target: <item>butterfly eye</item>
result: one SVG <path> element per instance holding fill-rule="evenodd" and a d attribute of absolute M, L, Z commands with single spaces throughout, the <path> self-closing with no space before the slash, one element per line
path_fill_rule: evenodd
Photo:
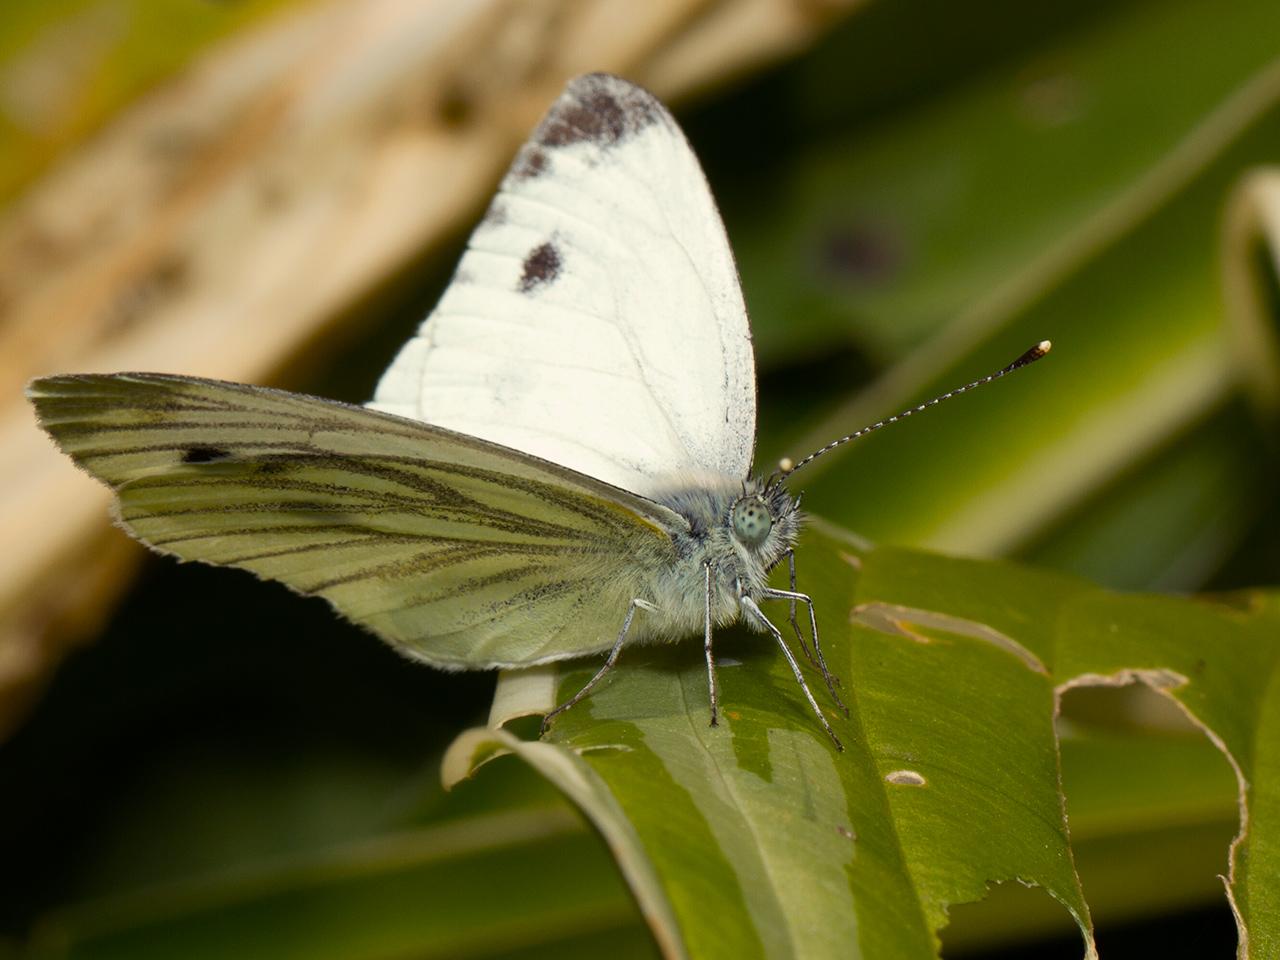
<path fill-rule="evenodd" d="M 766 504 L 757 497 L 739 499 L 733 507 L 731 521 L 734 534 L 739 541 L 748 546 L 759 546 L 770 532 L 773 522 L 773 518 Z"/>

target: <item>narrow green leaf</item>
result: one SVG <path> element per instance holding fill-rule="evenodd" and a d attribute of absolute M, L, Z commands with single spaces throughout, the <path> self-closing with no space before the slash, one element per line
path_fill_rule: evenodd
<path fill-rule="evenodd" d="M 143 960 L 147 958 L 301 960 L 380 960 L 387 957 L 448 958 L 555 954 L 600 937 L 618 938 L 622 957 L 653 956 L 652 938 L 637 935 L 634 909 L 612 866 L 599 856 L 598 844 L 570 811 L 556 807 L 478 815 L 275 862 L 248 865 L 217 877 L 206 877 L 86 903 L 47 915 L 37 930 L 29 957 L 83 960 Z"/>
<path fill-rule="evenodd" d="M 740 217 L 729 194 L 726 213 L 756 325 L 757 346 L 764 363 L 852 338 L 877 356 L 898 359 L 945 328 L 1009 310 L 1052 285 L 1070 263 L 1108 243 L 1116 228 L 1168 194 L 1228 129 L 1209 130 L 1203 125 L 1274 59 L 1280 12 L 1270 0 L 1239 0 L 1228 17 L 1213 0 L 1108 3 L 1059 30 L 1032 27 L 1013 49 L 918 89 L 942 59 L 960 57 L 1006 25 L 990 19 L 1049 21 L 1047 11 L 992 13 L 990 3 L 976 8 L 907 0 L 853 19 L 793 69 L 793 109 L 799 114 L 834 111 L 897 84 L 917 94 L 838 126 L 827 120 L 813 144 L 771 174 L 764 217 L 758 189 L 742 195 Z M 950 38 L 939 51 L 904 57 L 924 21 L 932 23 L 929 34 Z M 849 79 L 852 71 L 866 71 L 865 92 Z"/>
<path fill-rule="evenodd" d="M 1180 471 L 1171 448 L 1189 433 L 1223 427 L 1247 446 L 1258 442 L 1256 427 L 1231 399 L 1260 366 L 1280 371 L 1276 338 L 1233 330 L 1222 304 L 1221 226 L 1224 207 L 1245 170 L 1272 161 L 1280 144 L 1280 72 L 1269 37 L 1280 25 L 1275 4 L 1248 0 L 1227 17 L 1205 0 L 1110 5 L 1083 16 L 1073 29 L 1045 33 L 1021 56 L 1012 53 L 870 116 L 843 135 L 820 138 L 775 177 L 776 206 L 737 223 L 727 205 L 765 363 L 849 343 L 885 362 L 886 376 L 870 389 L 851 392 L 797 440 L 794 414 L 785 433 L 765 437 L 766 458 L 793 456 L 996 368 L 1042 337 L 1055 341 L 1054 357 L 1024 377 L 921 420 L 867 438 L 813 465 L 807 503 L 832 519 L 881 541 L 983 555 L 1012 554 L 1073 569 L 1114 585 L 1188 589 L 1204 583 L 1245 535 L 1274 476 L 1256 456 L 1242 462 L 1236 444 L 1213 464 Z M 929 75 L 934 67 L 901 65 L 897 47 L 884 48 L 885 70 Z M 1128 535 L 1127 516 L 1160 531 L 1159 544 Z M 825 103 L 802 65 L 796 87 Z M 831 41 L 857 46 L 858 21 Z M 1259 182 L 1249 194 L 1255 210 L 1266 190 Z M 983 436 L 982 457 L 972 456 L 974 436 Z M 972 15 L 931 9 L 933 17 Z M 822 72 L 821 51 L 808 70 Z"/>

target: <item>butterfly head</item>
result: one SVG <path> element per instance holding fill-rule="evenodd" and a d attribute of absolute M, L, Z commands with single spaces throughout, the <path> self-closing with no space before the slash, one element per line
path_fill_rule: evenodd
<path fill-rule="evenodd" d="M 728 527 L 733 538 L 741 548 L 769 566 L 794 544 L 800 525 L 798 503 L 780 483 L 770 483 L 758 481 L 748 483 L 743 493 L 732 503 L 728 518 Z"/>

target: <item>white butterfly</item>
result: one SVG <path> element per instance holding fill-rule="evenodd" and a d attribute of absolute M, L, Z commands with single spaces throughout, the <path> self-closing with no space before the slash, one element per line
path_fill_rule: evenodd
<path fill-rule="evenodd" d="M 798 641 L 843 709 L 823 657 L 811 601 L 795 589 L 794 552 L 801 517 L 781 474 L 752 479 L 756 384 L 747 316 L 726 234 L 697 161 L 670 114 L 647 92 L 617 77 L 595 74 L 574 79 L 518 154 L 439 304 L 386 372 L 368 409 L 265 388 L 160 374 L 68 375 L 36 380 L 28 391 L 44 427 L 77 463 L 115 490 L 121 525 L 149 546 L 185 559 L 242 567 L 308 594 L 317 594 L 408 656 L 447 669 L 518 667 L 608 651 L 607 661 L 584 688 L 546 719 L 576 703 L 613 666 L 625 641 L 677 640 L 700 631 L 704 639 L 713 726 L 717 717 L 713 629 L 741 619 L 778 642 L 813 712 L 839 747 L 786 641 L 759 604 L 785 600 Z M 791 568 L 791 590 L 770 588 L 767 573 L 785 559 Z M 812 654 L 796 620 L 797 603 L 808 607 Z M 1043 355 L 1048 343 L 1032 350 L 986 382 Z"/>

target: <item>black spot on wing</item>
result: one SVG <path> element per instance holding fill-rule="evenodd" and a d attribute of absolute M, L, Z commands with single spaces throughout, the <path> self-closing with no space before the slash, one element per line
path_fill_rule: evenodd
<path fill-rule="evenodd" d="M 560 254 L 552 242 L 546 242 L 533 249 L 524 260 L 523 271 L 518 288 L 521 293 L 529 293 L 541 286 L 549 285 L 558 277 L 562 266 Z"/>
<path fill-rule="evenodd" d="M 182 463 L 195 464 L 216 462 L 230 458 L 232 454 L 226 450 L 210 446 L 193 446 L 182 452 Z"/>
<path fill-rule="evenodd" d="M 541 175 L 547 170 L 548 160 L 546 153 L 536 146 L 530 144 L 521 150 L 512 168 L 512 175 L 519 181 L 534 179 Z"/>
<path fill-rule="evenodd" d="M 535 133 L 534 141 L 550 148 L 563 147 L 586 141 L 605 147 L 612 147 L 658 121 L 663 114 L 663 109 L 652 95 L 646 91 L 617 77 L 605 74 L 592 74 L 576 79 L 556 104 Z"/>

